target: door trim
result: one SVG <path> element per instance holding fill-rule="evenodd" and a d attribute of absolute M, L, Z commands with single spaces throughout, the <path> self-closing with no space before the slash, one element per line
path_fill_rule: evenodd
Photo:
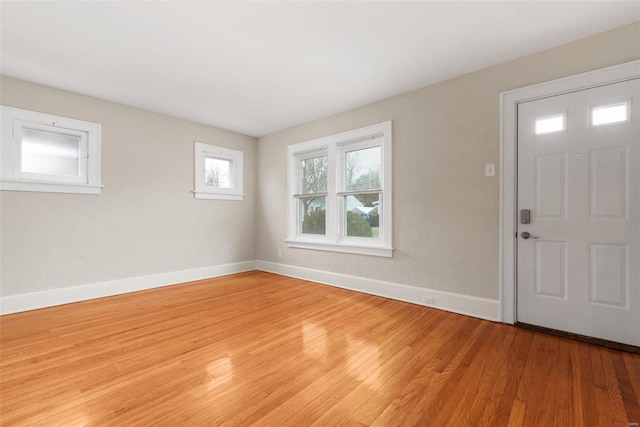
<path fill-rule="evenodd" d="M 513 324 L 517 322 L 516 266 L 517 190 L 517 108 L 519 103 L 629 80 L 640 77 L 640 59 L 614 66 L 601 69 L 500 93 L 500 199 L 499 252 L 499 277 L 500 321 L 506 323 Z"/>

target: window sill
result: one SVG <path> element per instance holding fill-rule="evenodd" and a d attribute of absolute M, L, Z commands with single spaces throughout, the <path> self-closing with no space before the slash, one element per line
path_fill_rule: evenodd
<path fill-rule="evenodd" d="M 99 185 L 52 183 L 27 182 L 11 181 L 0 181 L 0 190 L 15 191 L 44 192 L 66 193 L 73 194 L 92 194 L 97 195 L 101 194 L 103 186 Z"/>
<path fill-rule="evenodd" d="M 315 250 L 348 253 L 374 256 L 385 257 L 389 258 L 393 256 L 393 248 L 376 245 L 366 245 L 368 246 L 340 243 L 333 243 L 317 242 L 294 240 L 285 240 L 288 247 Z"/>
<path fill-rule="evenodd" d="M 194 190 L 194 196 L 196 199 L 225 200 L 243 200 L 245 194 L 240 193 L 236 194 L 222 194 L 218 193 L 196 192 Z"/>

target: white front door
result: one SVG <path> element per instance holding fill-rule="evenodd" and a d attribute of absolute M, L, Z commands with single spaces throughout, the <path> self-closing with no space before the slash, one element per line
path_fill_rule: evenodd
<path fill-rule="evenodd" d="M 517 243 L 517 321 L 568 332 L 632 345 L 640 346 L 640 79 L 626 81 L 518 104 L 517 178 L 518 182 L 517 205 L 518 212 Z M 526 210 L 530 211 L 530 222 L 526 224 Z"/>

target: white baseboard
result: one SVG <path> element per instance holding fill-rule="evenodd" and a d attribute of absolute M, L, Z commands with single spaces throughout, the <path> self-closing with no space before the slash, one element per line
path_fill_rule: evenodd
<path fill-rule="evenodd" d="M 365 293 L 440 309 L 451 312 L 493 321 L 500 321 L 500 308 L 499 301 L 489 299 L 401 284 L 324 271 L 265 261 L 257 260 L 255 265 L 258 270 L 311 281 Z M 422 296 L 429 296 L 434 298 L 434 304 L 422 304 Z"/>
<path fill-rule="evenodd" d="M 499 321 L 500 310 L 498 301 L 488 299 L 389 282 L 265 261 L 257 260 L 192 269 L 102 282 L 85 285 L 0 297 L 0 314 L 8 314 L 133 292 L 253 270 L 258 270 L 311 281 L 374 295 L 431 307 L 493 321 Z M 434 298 L 434 304 L 422 304 L 422 296 L 430 296 Z"/>
<path fill-rule="evenodd" d="M 102 282 L 78 286 L 7 296 L 0 298 L 0 314 L 8 314 L 104 297 L 154 288 L 248 271 L 255 270 L 255 261 L 242 262 L 150 275 Z"/>

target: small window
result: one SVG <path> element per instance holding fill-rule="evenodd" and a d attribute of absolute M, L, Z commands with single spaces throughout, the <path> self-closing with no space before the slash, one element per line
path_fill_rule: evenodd
<path fill-rule="evenodd" d="M 240 151 L 196 142 L 194 143 L 195 161 L 195 198 L 202 199 L 242 200 L 244 195 L 243 192 L 243 153 Z"/>
<path fill-rule="evenodd" d="M 591 110 L 591 120 L 592 126 L 598 126 L 616 123 L 625 122 L 629 120 L 629 103 L 627 102 L 620 103 L 609 105 L 594 107 Z"/>
<path fill-rule="evenodd" d="M 289 247 L 352 253 L 388 257 L 392 257 L 392 200 L 391 121 L 380 124 L 289 146 L 288 151 L 289 226 L 287 242 Z"/>
<path fill-rule="evenodd" d="M 560 132 L 564 131 L 566 128 L 566 118 L 564 113 L 555 115 L 540 117 L 535 118 L 535 134 L 539 135 Z"/>
<path fill-rule="evenodd" d="M 2 179 L 0 188 L 4 190 L 100 194 L 101 190 L 100 179 L 100 125 L 96 124 L 57 116 L 2 106 Z"/>

